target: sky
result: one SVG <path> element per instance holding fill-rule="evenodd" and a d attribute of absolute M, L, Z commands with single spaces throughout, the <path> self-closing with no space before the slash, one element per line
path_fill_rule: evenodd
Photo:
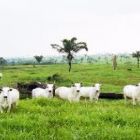
<path fill-rule="evenodd" d="M 93 54 L 116 53 L 131 53 L 137 50 L 140 50 L 140 0 L 0 0 L 0 57 L 28 57 L 36 55 L 42 55 L 47 56 L 54 55 L 58 55 L 57 51 L 51 48 L 50 44 L 56 43 L 61 45 L 61 41 L 66 38 L 70 39 L 73 37 L 77 37 L 78 42 L 82 41 L 86 42 L 89 49 L 88 53 L 87 51 L 82 51 L 78 54 Z"/>

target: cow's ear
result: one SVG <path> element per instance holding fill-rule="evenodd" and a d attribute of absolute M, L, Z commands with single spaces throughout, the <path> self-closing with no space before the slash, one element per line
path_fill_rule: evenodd
<path fill-rule="evenodd" d="M 81 82 L 80 84 L 82 88 L 83 84 L 83 83 Z"/>
<path fill-rule="evenodd" d="M 12 91 L 11 87 L 9 90 L 10 91 Z"/>
<path fill-rule="evenodd" d="M 0 87 L 0 92 L 2 92 L 2 89 Z"/>

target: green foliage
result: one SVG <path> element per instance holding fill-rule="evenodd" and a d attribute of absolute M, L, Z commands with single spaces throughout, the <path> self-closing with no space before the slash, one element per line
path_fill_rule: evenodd
<path fill-rule="evenodd" d="M 52 76 L 48 76 L 47 80 L 50 82 L 57 82 L 55 81 L 60 82 L 61 80 L 61 83 L 63 79 L 59 74 L 55 73 L 57 74 L 53 74 Z"/>
<path fill-rule="evenodd" d="M 39 64 L 40 64 L 43 58 L 42 54 L 41 56 L 34 56 L 34 57 Z"/>
<path fill-rule="evenodd" d="M 137 51 L 131 55 L 136 58 L 137 58 L 137 65 L 139 69 L 139 67 L 140 55 L 140 51 Z"/>
<path fill-rule="evenodd" d="M 112 54 L 108 54 L 100 55 L 102 54 L 92 55 L 75 55 L 74 53 L 74 59 L 71 61 L 75 64 L 80 64 L 78 63 L 82 64 L 80 63 L 84 64 L 86 63 L 99 64 L 112 64 Z M 43 58 L 41 62 L 42 65 L 51 64 L 66 64 L 68 63 L 66 55 L 64 54 L 65 55 L 57 56 L 53 56 L 49 57 L 51 56 L 43 57 Z M 35 63 L 34 59 L 33 57 L 29 58 L 31 57 L 27 58 L 12 58 L 6 59 L 7 65 L 34 65 Z M 118 54 L 117 57 L 117 61 L 118 65 L 126 64 L 128 61 L 132 63 L 132 65 L 136 65 L 135 57 L 134 59 L 131 54 Z"/>
<path fill-rule="evenodd" d="M 7 63 L 7 61 L 2 57 L 0 57 L 0 65 L 3 65 Z"/>

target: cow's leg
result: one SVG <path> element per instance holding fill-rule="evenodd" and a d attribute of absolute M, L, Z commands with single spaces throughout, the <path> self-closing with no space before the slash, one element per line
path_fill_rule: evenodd
<path fill-rule="evenodd" d="M 134 105 L 136 105 L 136 102 L 134 97 L 132 98 L 133 104 Z"/>
<path fill-rule="evenodd" d="M 3 113 L 3 110 L 1 104 L 0 107 L 0 112 Z"/>
<path fill-rule="evenodd" d="M 9 113 L 11 109 L 11 103 L 10 105 L 9 103 L 7 112 Z"/>
<path fill-rule="evenodd" d="M 127 99 L 127 97 L 124 93 L 124 102 L 126 105 Z"/>

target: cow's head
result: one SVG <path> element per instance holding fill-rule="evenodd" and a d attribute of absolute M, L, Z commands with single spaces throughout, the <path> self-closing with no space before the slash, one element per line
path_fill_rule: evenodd
<path fill-rule="evenodd" d="M 76 83 L 72 84 L 72 87 L 75 87 L 75 90 L 78 94 L 80 91 L 80 89 L 82 85 L 82 83 Z"/>
<path fill-rule="evenodd" d="M 10 91 L 12 91 L 12 89 L 8 87 L 4 87 L 0 90 L 1 92 L 1 94 L 4 99 L 7 99 Z"/>
<path fill-rule="evenodd" d="M 55 86 L 54 84 L 47 84 L 46 89 L 47 89 L 49 93 L 53 93 Z"/>
<path fill-rule="evenodd" d="M 101 84 L 97 83 L 95 84 L 96 92 L 99 92 L 101 87 Z"/>

